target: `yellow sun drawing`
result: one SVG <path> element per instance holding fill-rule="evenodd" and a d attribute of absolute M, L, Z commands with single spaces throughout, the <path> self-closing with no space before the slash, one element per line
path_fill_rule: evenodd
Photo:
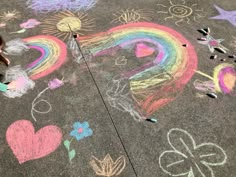
<path fill-rule="evenodd" d="M 76 15 L 73 13 L 69 11 L 64 11 L 66 12 L 62 12 L 58 13 L 55 15 L 46 19 L 42 22 L 42 31 L 44 34 L 53 35 L 57 37 L 61 38 L 64 40 L 72 36 L 71 31 L 75 32 L 80 35 L 84 35 L 84 32 L 91 31 L 94 26 L 94 19 L 89 19 L 87 14 L 83 13 L 79 13 Z"/>
<path fill-rule="evenodd" d="M 112 15 L 116 17 L 115 18 L 111 23 L 119 23 L 124 24 L 137 22 L 142 21 L 151 21 L 154 13 L 153 11 L 144 9 L 125 9 L 127 10 L 122 10 L 117 12 Z"/>
<path fill-rule="evenodd" d="M 186 21 L 189 25 L 192 17 L 192 20 L 199 23 L 200 22 L 196 20 L 199 18 L 206 17 L 204 16 L 199 13 L 203 12 L 203 9 L 198 9 L 196 8 L 197 4 L 193 4 L 190 6 L 185 5 L 185 0 L 182 0 L 182 3 L 180 4 L 175 4 L 170 0 L 169 0 L 170 6 L 168 7 L 165 5 L 161 4 L 157 4 L 157 6 L 160 6 L 164 8 L 165 8 L 169 9 L 165 11 L 157 11 L 157 13 L 162 13 L 171 15 L 163 19 L 166 21 L 167 19 L 171 19 L 175 18 L 178 19 L 175 23 L 178 27 L 180 22 L 185 21 Z"/>
<path fill-rule="evenodd" d="M 12 10 L 14 11 L 10 11 L 4 12 L 1 16 L 0 14 L 0 18 L 1 20 L 6 22 L 7 21 L 14 20 L 15 19 L 19 19 L 21 16 L 20 12 L 16 11 L 18 10 Z"/>

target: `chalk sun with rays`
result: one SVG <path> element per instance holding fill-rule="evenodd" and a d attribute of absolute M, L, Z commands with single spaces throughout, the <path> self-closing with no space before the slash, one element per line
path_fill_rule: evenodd
<path fill-rule="evenodd" d="M 166 11 L 157 11 L 157 13 L 162 13 L 171 15 L 163 19 L 166 21 L 168 19 L 176 19 L 178 20 L 174 23 L 178 26 L 179 26 L 179 23 L 185 21 L 188 23 L 186 24 L 190 24 L 191 19 L 192 20 L 199 23 L 198 19 L 206 16 L 199 14 L 204 11 L 202 10 L 204 9 L 198 9 L 196 8 L 197 4 L 193 4 L 190 6 L 185 5 L 185 0 L 180 1 L 183 3 L 175 4 L 170 0 L 169 1 L 170 5 L 169 7 L 163 4 L 157 4 L 157 6 L 165 8 L 167 8 Z"/>
<path fill-rule="evenodd" d="M 21 18 L 21 16 L 20 12 L 16 11 L 18 10 L 12 10 L 14 11 L 10 11 L 4 12 L 1 16 L 0 14 L 0 18 L 1 20 L 6 22 L 9 21 Z"/>
<path fill-rule="evenodd" d="M 80 35 L 84 35 L 84 33 L 91 31 L 93 31 L 93 27 L 95 26 L 95 22 L 94 19 L 89 19 L 87 14 L 78 12 L 79 13 L 75 14 L 69 11 L 66 11 L 55 14 L 55 15 L 44 20 L 43 21 L 41 27 L 42 25 L 42 31 L 44 34 L 56 36 L 56 37 L 61 38 L 64 40 L 65 40 L 71 37 L 72 36 L 71 31 L 75 32 Z"/>
<path fill-rule="evenodd" d="M 113 16 L 115 16 L 115 19 L 110 23 L 116 23 L 125 24 L 138 22 L 143 21 L 151 21 L 153 16 L 154 16 L 154 12 L 152 10 L 144 9 L 124 9 L 126 10 L 122 10 L 115 12 L 117 13 L 113 13 Z"/>

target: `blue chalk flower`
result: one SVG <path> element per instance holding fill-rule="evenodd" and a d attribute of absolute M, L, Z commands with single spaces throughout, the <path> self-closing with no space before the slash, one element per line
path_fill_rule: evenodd
<path fill-rule="evenodd" d="M 87 121 L 82 123 L 78 122 L 75 122 L 73 125 L 74 131 L 73 129 L 70 133 L 70 136 L 74 137 L 78 140 L 76 141 L 79 141 L 84 138 L 87 137 L 91 136 L 93 133 L 92 129 L 89 128 L 89 125 Z"/>

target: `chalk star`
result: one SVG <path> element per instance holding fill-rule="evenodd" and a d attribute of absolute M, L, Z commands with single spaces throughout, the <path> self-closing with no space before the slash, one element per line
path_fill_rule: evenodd
<path fill-rule="evenodd" d="M 236 26 L 236 11 L 227 11 L 221 8 L 216 5 L 214 5 L 214 6 L 220 14 L 220 15 L 213 17 L 209 18 L 211 19 L 215 19 L 226 20 L 230 22 L 235 28 Z"/>
<path fill-rule="evenodd" d="M 223 40 L 224 42 L 224 39 L 215 39 L 209 35 L 206 36 L 206 41 L 198 41 L 198 43 L 205 45 L 207 45 L 211 53 L 213 53 L 216 47 L 217 48 L 221 48 L 227 50 L 227 49 L 220 44 Z"/>

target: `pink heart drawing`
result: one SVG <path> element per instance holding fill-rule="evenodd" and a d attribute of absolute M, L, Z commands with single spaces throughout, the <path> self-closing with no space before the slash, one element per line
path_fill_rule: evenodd
<path fill-rule="evenodd" d="M 139 43 L 141 44 L 137 44 L 135 54 L 137 55 L 135 56 L 139 58 L 143 57 L 148 56 L 152 54 L 154 53 L 152 52 L 156 51 L 152 48 L 143 43 Z"/>
<path fill-rule="evenodd" d="M 36 159 L 41 158 L 48 155 L 56 150 L 61 143 L 62 139 L 62 133 L 60 128 L 59 127 L 50 125 L 51 126 L 45 126 L 35 133 L 34 127 L 33 126 L 31 122 L 27 120 L 18 120 L 10 125 L 7 130 L 6 135 L 6 139 L 9 145 L 20 164 L 21 164 L 27 161 Z"/>

